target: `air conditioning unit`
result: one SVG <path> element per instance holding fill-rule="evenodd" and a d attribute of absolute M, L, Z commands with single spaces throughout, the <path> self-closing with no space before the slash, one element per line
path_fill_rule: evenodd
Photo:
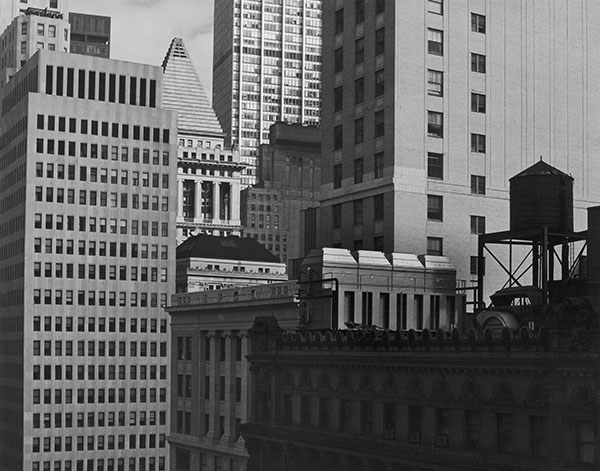
<path fill-rule="evenodd" d="M 384 438 L 390 440 L 394 440 L 395 438 L 395 430 L 393 429 L 386 429 L 384 432 Z"/>
<path fill-rule="evenodd" d="M 408 436 L 409 442 L 417 442 L 417 443 L 421 441 L 420 433 L 409 433 L 409 438 Z"/>
<path fill-rule="evenodd" d="M 447 447 L 448 445 L 448 436 L 446 435 L 438 435 L 436 438 L 436 446 L 443 447 Z"/>

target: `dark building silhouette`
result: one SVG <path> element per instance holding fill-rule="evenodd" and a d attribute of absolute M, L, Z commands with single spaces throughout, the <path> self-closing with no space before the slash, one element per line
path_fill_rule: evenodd
<path fill-rule="evenodd" d="M 110 58 L 111 17 L 77 13 L 69 13 L 69 22 L 71 25 L 71 34 L 70 51 L 71 53 Z"/>

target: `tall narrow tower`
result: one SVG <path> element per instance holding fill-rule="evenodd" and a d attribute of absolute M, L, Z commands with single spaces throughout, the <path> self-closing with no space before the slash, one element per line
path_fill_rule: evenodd
<path fill-rule="evenodd" d="M 270 126 L 277 121 L 305 124 L 320 124 L 321 70 L 321 0 L 304 2 L 295 0 L 221 0 L 215 2 L 214 29 L 213 105 L 219 120 L 227 136 L 227 144 L 239 148 L 242 161 L 248 167 L 243 171 L 242 182 L 243 187 L 256 183 L 259 144 L 268 143 Z"/>

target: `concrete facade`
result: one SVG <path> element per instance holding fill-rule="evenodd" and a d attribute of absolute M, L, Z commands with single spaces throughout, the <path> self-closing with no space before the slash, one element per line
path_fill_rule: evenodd
<path fill-rule="evenodd" d="M 68 16 L 69 22 L 71 26 L 70 47 L 70 52 L 74 53 L 101 57 L 110 59 L 111 26 L 111 17 L 70 12 Z"/>

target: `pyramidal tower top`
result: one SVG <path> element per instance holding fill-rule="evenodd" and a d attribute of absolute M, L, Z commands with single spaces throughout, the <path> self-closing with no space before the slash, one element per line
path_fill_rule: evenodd
<path fill-rule="evenodd" d="M 223 131 L 209 102 L 207 96 L 182 39 L 174 38 L 171 43 L 162 64 L 164 74 L 163 85 L 163 108 L 179 111 L 179 132 L 195 134 L 213 134 L 219 137 L 223 137 Z"/>

